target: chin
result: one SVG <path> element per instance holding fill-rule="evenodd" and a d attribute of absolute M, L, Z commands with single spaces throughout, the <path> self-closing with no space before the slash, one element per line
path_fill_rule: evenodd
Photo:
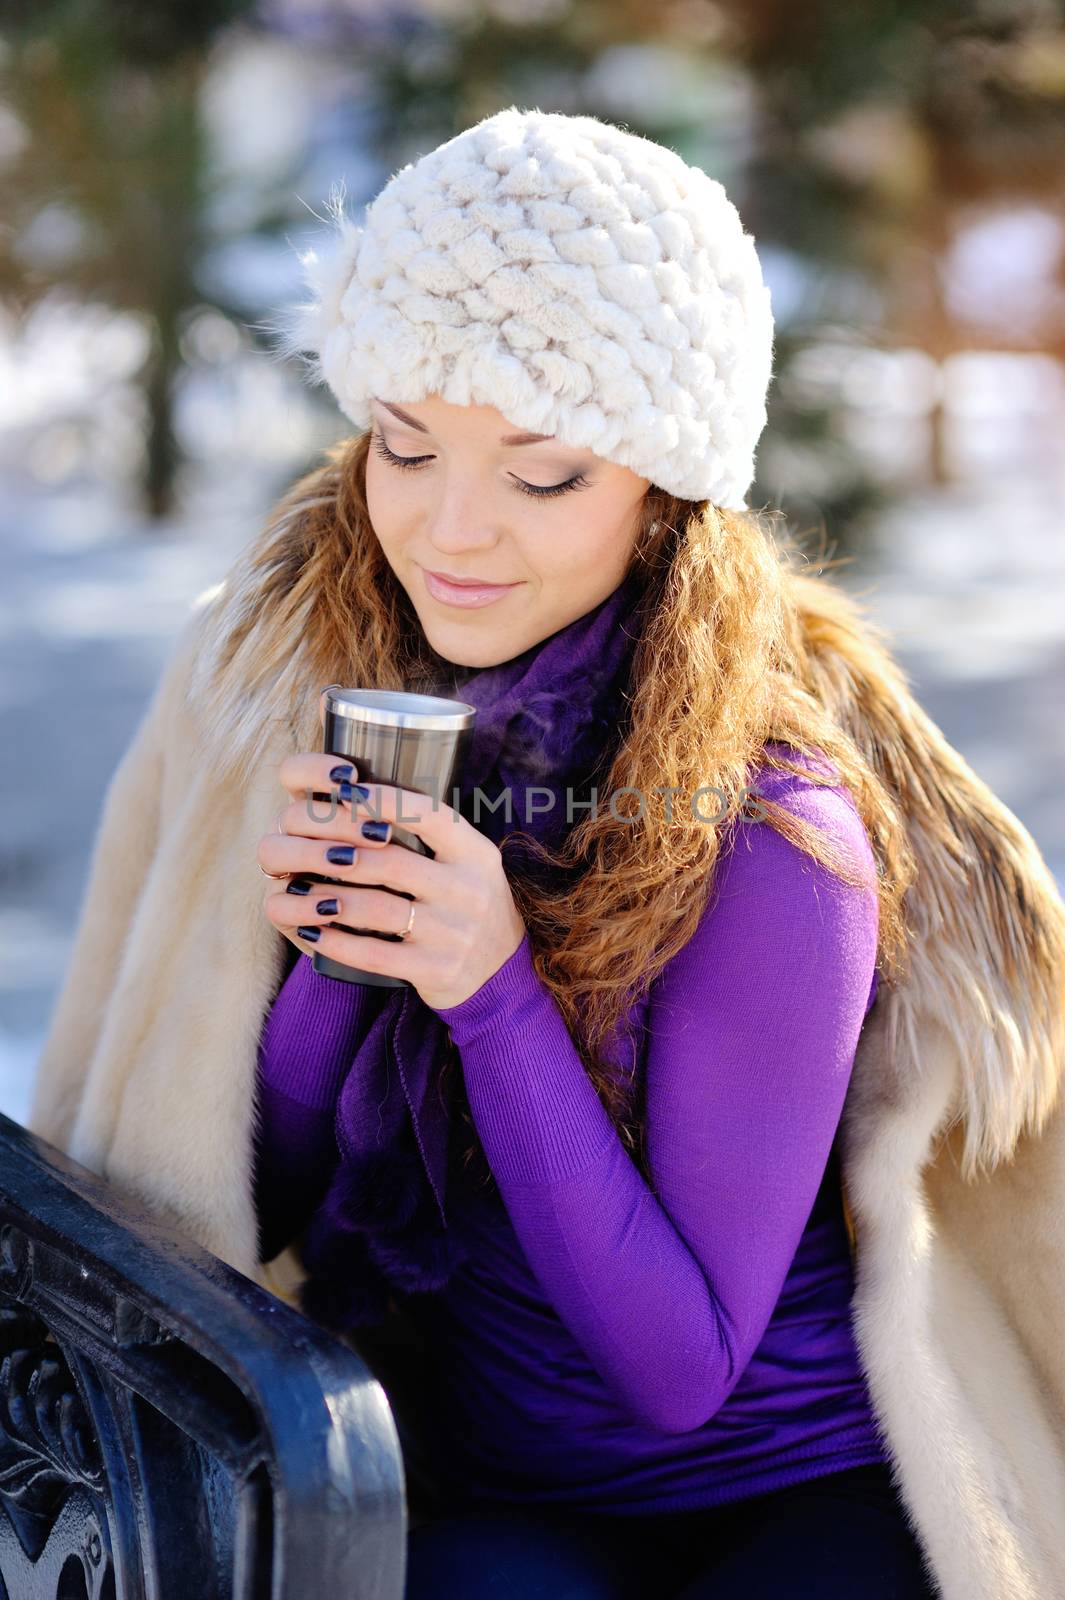
<path fill-rule="evenodd" d="M 438 642 L 426 634 L 435 653 L 453 665 L 471 670 L 479 670 L 498 665 L 512 658 L 515 653 L 509 646 L 501 644 L 494 648 L 484 644 L 476 650 Z"/>
<path fill-rule="evenodd" d="M 420 619 L 425 638 L 435 653 L 450 664 L 473 671 L 494 666 L 510 660 L 528 646 L 519 643 L 516 648 L 514 639 L 503 633 L 493 639 L 475 637 L 476 630 L 458 623 L 451 629 L 442 630 L 436 618 L 427 627 L 425 619 Z"/>

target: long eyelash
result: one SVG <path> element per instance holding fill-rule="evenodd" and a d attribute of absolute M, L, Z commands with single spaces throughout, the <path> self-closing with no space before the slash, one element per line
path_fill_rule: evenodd
<path fill-rule="evenodd" d="M 531 486 L 526 484 L 521 480 L 514 479 L 515 486 L 521 492 L 537 498 L 547 498 L 562 494 L 572 490 L 588 486 L 588 481 L 583 474 L 578 474 L 563 484 L 547 487 Z"/>
<path fill-rule="evenodd" d="M 388 448 L 381 436 L 375 433 L 372 437 L 376 453 L 388 463 L 401 469 L 416 468 L 432 457 L 424 456 L 412 458 L 403 458 L 396 455 Z"/>
<path fill-rule="evenodd" d="M 579 473 L 563 484 L 545 487 L 529 485 L 518 479 L 512 480 L 516 489 L 520 492 L 535 498 L 549 498 L 590 485 L 584 473 Z M 372 438 L 373 446 L 377 454 L 389 464 L 403 470 L 416 470 L 427 461 L 432 460 L 431 456 L 404 458 L 396 455 L 389 449 L 380 435 L 373 433 Z"/>

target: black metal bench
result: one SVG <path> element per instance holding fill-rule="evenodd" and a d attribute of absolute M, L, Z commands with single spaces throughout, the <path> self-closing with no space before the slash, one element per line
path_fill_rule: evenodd
<path fill-rule="evenodd" d="M 362 1357 L 287 1304 L 141 1209 L 123 1193 L 10 1119 L 0 1119 L 0 1600 L 402 1600 L 408 1520 L 401 1444 L 386 1391 Z"/>

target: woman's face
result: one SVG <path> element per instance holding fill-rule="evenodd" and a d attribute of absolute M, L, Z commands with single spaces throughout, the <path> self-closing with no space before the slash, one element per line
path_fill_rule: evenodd
<path fill-rule="evenodd" d="M 414 405 L 372 400 L 373 436 L 366 469 L 366 497 L 370 517 L 388 563 L 409 596 L 431 647 L 446 660 L 477 669 L 512 659 L 585 614 L 610 595 L 624 577 L 641 525 L 641 503 L 650 481 L 591 452 L 520 432 L 493 406 L 459 406 L 433 396 Z M 434 583 L 431 573 L 501 585 L 483 605 L 459 605 L 457 594 Z"/>

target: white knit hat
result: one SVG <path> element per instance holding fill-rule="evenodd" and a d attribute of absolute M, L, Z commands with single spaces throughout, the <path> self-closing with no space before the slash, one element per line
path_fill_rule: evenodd
<path fill-rule="evenodd" d="M 326 381 L 343 413 L 360 429 L 370 426 L 369 397 L 413 404 L 434 394 L 454 404 L 494 406 L 516 427 L 547 434 L 629 468 L 676 496 L 744 510 L 772 372 L 773 318 L 755 246 L 721 183 L 657 143 L 597 119 L 511 107 L 486 118 L 396 173 L 367 209 L 363 227 L 344 216 L 342 191 L 334 190 L 329 209 L 334 223 L 325 245 L 300 256 L 313 302 L 289 308 L 274 325 L 282 355 L 303 354 L 313 381 Z"/>

